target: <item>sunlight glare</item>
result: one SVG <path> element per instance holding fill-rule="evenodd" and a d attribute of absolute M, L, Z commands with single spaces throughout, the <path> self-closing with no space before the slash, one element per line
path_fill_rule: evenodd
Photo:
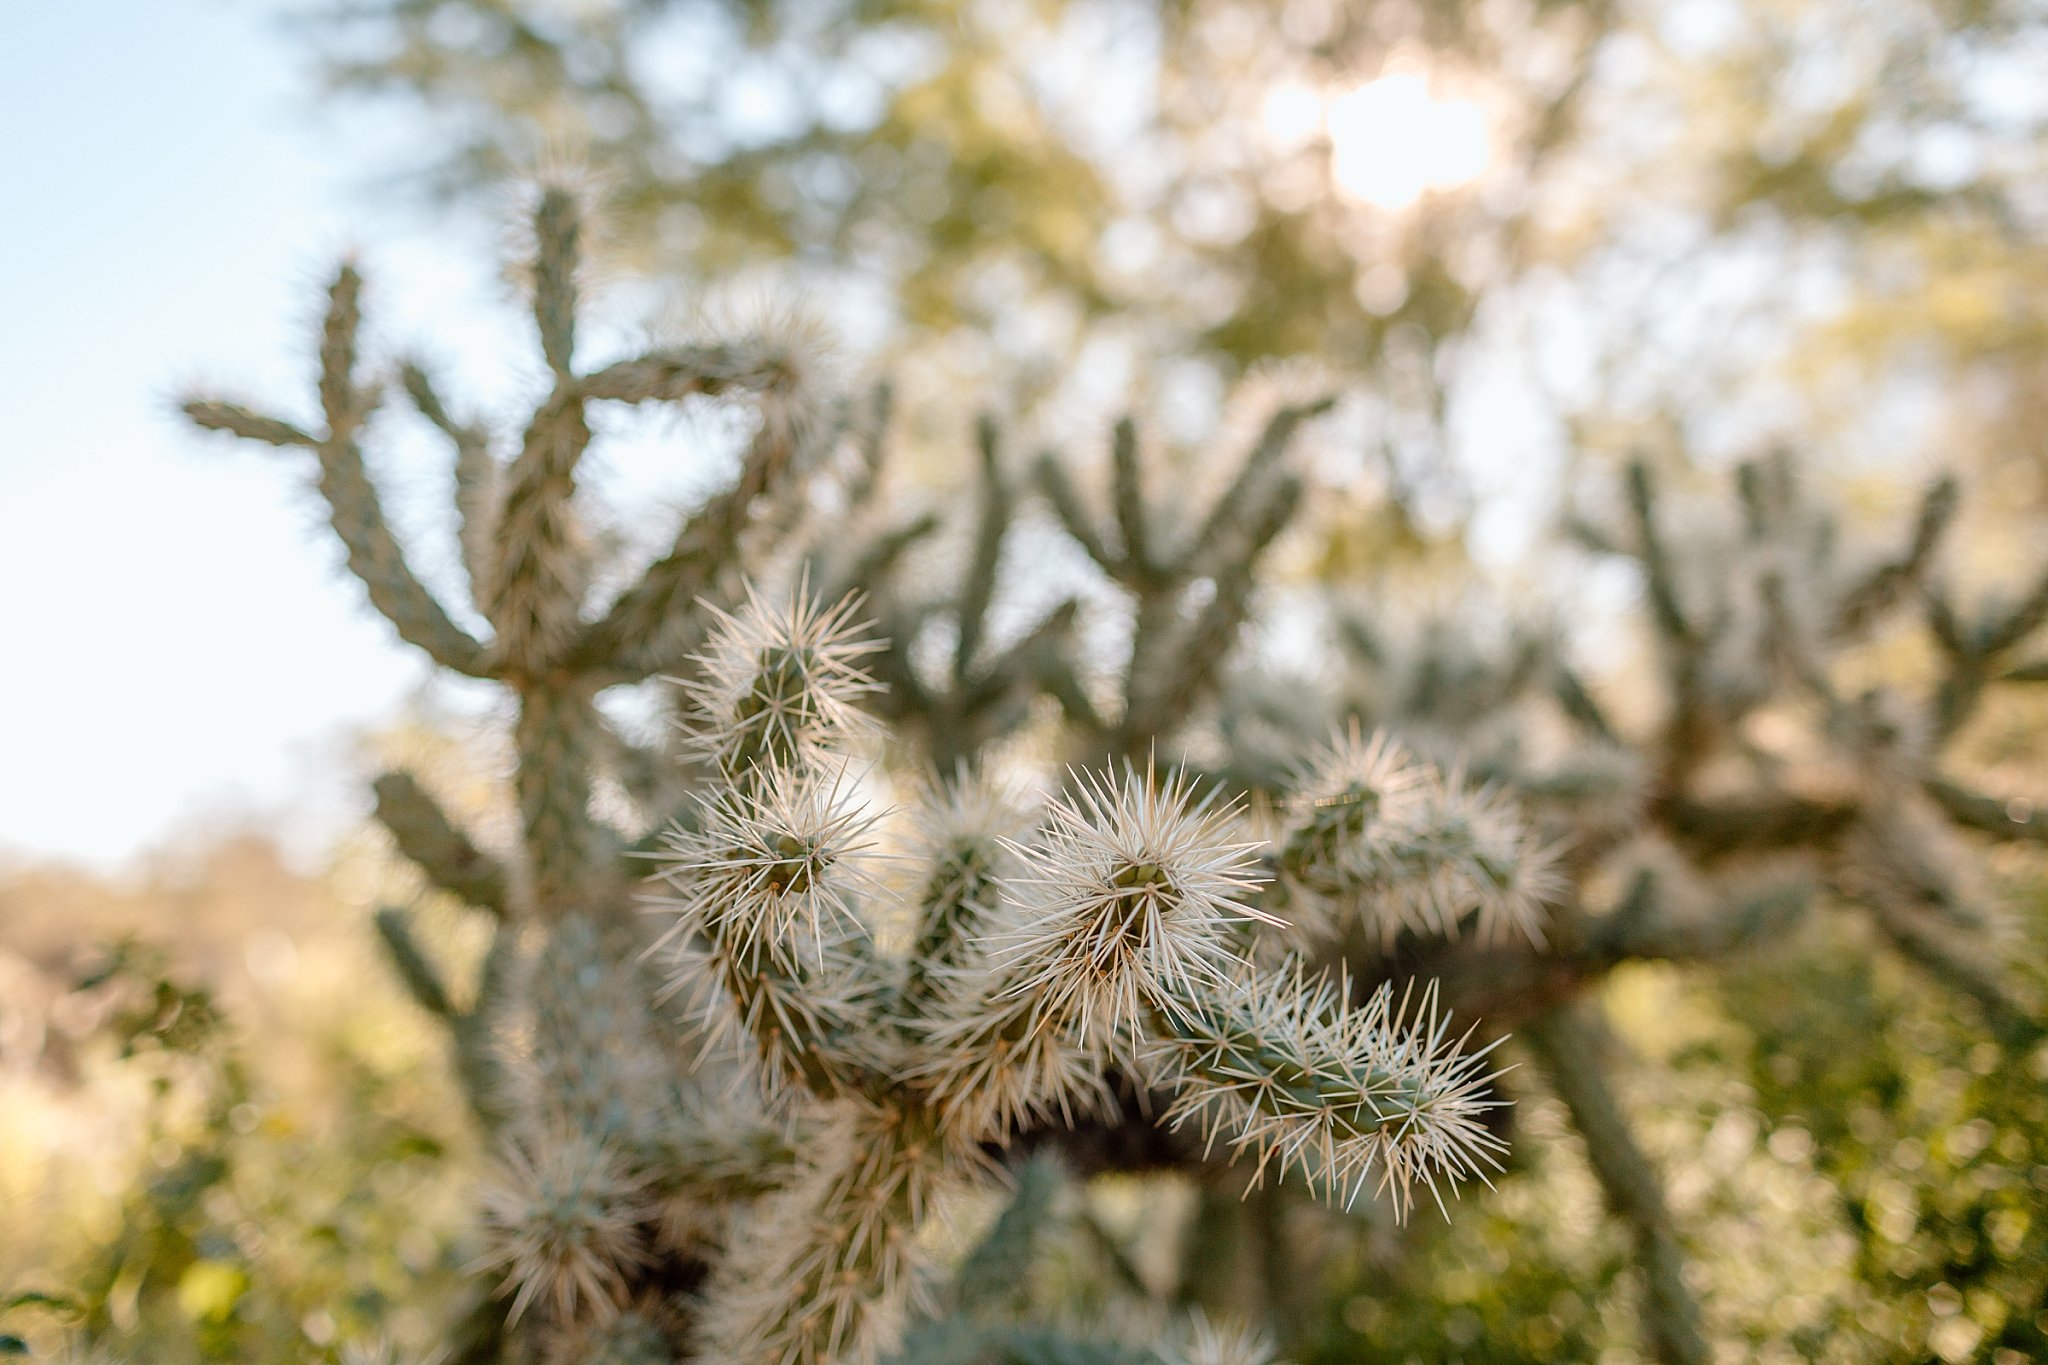
<path fill-rule="evenodd" d="M 1327 115 L 1332 174 L 1338 189 L 1348 197 L 1391 211 L 1409 208 L 1428 192 L 1454 188 L 1479 178 L 1492 157 L 1484 109 L 1475 101 L 1434 95 L 1422 74 L 1397 73 L 1377 78 L 1331 100 Z"/>
<path fill-rule="evenodd" d="M 1313 86 L 1300 81 L 1290 81 L 1276 86 L 1267 93 L 1262 106 L 1262 122 L 1268 135 L 1279 149 L 1290 151 L 1306 144 L 1322 131 L 1325 114 L 1323 95 Z"/>

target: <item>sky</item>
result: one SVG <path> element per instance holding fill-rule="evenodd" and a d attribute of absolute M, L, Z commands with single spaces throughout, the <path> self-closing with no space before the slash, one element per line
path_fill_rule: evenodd
<path fill-rule="evenodd" d="M 357 254 L 368 278 L 369 350 L 414 349 L 471 365 L 454 373 L 473 388 L 531 362 L 513 346 L 524 333 L 496 269 L 502 242 L 477 240 L 480 222 L 434 221 L 377 183 L 404 159 L 404 120 L 392 111 L 321 105 L 303 47 L 284 21 L 308 0 L 70 0 L 0 6 L 0 316 L 0 577 L 0 862 L 57 858 L 114 871 L 241 821 L 256 822 L 312 858 L 364 808 L 352 737 L 391 719 L 429 686 L 430 669 L 373 616 L 324 527 L 304 453 L 267 451 L 191 430 L 174 411 L 180 396 L 202 389 L 305 418 L 320 289 L 340 255 Z M 403 446 L 377 466 L 394 520 L 443 500 L 446 459 Z M 652 489 L 676 472 L 672 456 L 611 441 L 608 473 Z M 416 561 L 430 581 L 451 581 L 452 548 L 430 523 Z"/>
<path fill-rule="evenodd" d="M 364 117 L 319 109 L 298 47 L 273 0 L 70 0 L 0 6 L 0 318 L 0 661 L 0 860 L 56 857 L 111 871 L 225 822 L 291 810 L 313 840 L 356 810 L 346 737 L 397 713 L 428 673 L 373 616 L 324 533 L 304 461 L 191 431 L 174 412 L 179 395 L 204 386 L 302 414 L 311 376 L 307 354 L 322 281 L 343 252 L 361 253 L 383 333 L 460 347 L 502 322 L 507 305 L 484 252 L 373 187 L 389 160 Z"/>
<path fill-rule="evenodd" d="M 259 823 L 311 857 L 365 808 L 353 741 L 430 688 L 430 668 L 371 613 L 324 526 L 305 453 L 258 449 L 192 430 L 175 412 L 178 398 L 197 389 L 306 419 L 321 288 L 341 255 L 356 255 L 368 278 L 369 351 L 421 351 L 450 363 L 454 390 L 501 399 L 537 374 L 483 214 L 439 222 L 378 184 L 407 159 L 402 111 L 324 105 L 287 15 L 315 0 L 0 0 L 0 319 L 0 555 L 0 862 L 56 857 L 111 871 L 244 820 Z M 1386 145 L 1373 120 L 1391 108 L 1405 126 L 1431 107 L 1452 116 L 1428 160 L 1354 166 L 1357 194 L 1384 206 L 1411 201 L 1450 159 L 1468 179 L 1485 159 L 1461 101 L 1431 105 L 1418 78 L 1394 76 L 1359 89 L 1345 106 L 1360 148 Z M 446 503 L 446 455 L 380 439 L 370 455 L 400 529 L 420 531 L 415 561 L 431 584 L 458 585 L 451 540 L 429 510 Z M 642 508 L 677 500 L 684 472 L 672 433 L 649 430 L 610 441 L 591 481 L 622 480 Z M 1509 384 L 1490 391 L 1462 445 L 1525 454 L 1534 426 Z M 1542 461 L 1495 459 L 1488 477 L 1544 478 Z M 1521 526 L 1529 497 L 1495 496 Z M 1482 517 L 1474 551 L 1491 543 Z"/>

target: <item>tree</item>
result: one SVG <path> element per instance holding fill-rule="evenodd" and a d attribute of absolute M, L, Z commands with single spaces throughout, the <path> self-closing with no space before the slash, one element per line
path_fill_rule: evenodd
<path fill-rule="evenodd" d="M 566 150 L 615 187 L 627 256 L 654 276 L 711 277 L 771 259 L 892 312 L 892 342 L 931 391 L 994 383 L 1026 407 L 1063 381 L 1085 346 L 1095 374 L 1130 355 L 1131 402 L 1155 403 L 1160 358 L 1196 362 L 1228 382 L 1267 357 L 1299 355 L 1372 380 L 1372 439 L 1403 481 L 1442 485 L 1448 455 L 1505 457 L 1474 443 L 1512 441 L 1511 459 L 1732 462 L 1774 438 L 1832 460 L 1883 464 L 1930 450 L 2001 464 L 2036 503 L 2041 479 L 2024 434 L 2040 390 L 2039 253 L 2042 110 L 2019 94 L 2043 18 L 2030 4 L 1888 6 L 1882 16 L 1833 0 L 1703 11 L 1676 4 L 1417 5 L 1052 3 L 1039 5 L 622 3 L 564 6 L 533 0 L 395 0 L 343 7 L 312 28 L 337 89 L 410 100 L 427 128 L 431 184 L 453 197 Z M 1392 210 L 1359 201 L 1339 184 L 1326 99 L 1360 82 L 1400 73 L 1482 107 L 1493 154 L 1485 175 Z M 1340 153 L 1430 137 L 1430 106 L 1403 106 L 1391 125 L 1367 121 Z M 1460 435 L 1505 401 L 1527 416 L 1519 430 Z"/>

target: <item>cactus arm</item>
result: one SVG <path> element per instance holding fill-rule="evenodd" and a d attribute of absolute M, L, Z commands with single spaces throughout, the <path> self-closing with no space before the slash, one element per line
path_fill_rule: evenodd
<path fill-rule="evenodd" d="M 1685 1280 L 1686 1258 L 1678 1240 L 1658 1174 L 1635 1139 L 1622 1106 L 1609 1085 L 1602 1056 L 1604 1030 L 1580 1008 L 1568 1006 L 1553 1011 L 1528 1026 L 1524 1035 L 1585 1143 L 1588 1158 L 1611 1209 L 1631 1227 L 1644 1286 L 1642 1325 L 1650 1352 L 1665 1365 L 1705 1365 L 1713 1357 L 1702 1334 L 1698 1304 Z"/>
<path fill-rule="evenodd" d="M 343 544 L 347 566 L 364 585 L 372 603 L 404 639 L 452 670 L 477 678 L 491 675 L 486 649 L 458 625 L 412 571 L 402 547 L 385 518 L 378 493 L 363 461 L 357 433 L 377 403 L 376 390 L 359 387 L 356 378 L 361 280 L 353 266 L 344 265 L 331 283 L 321 334 L 318 390 L 327 430 L 314 438 L 287 423 L 229 404 L 195 399 L 183 409 L 196 424 L 276 445 L 307 446 L 316 453 L 319 491 L 327 507 L 331 526 Z"/>
<path fill-rule="evenodd" d="M 373 784 L 376 817 L 391 834 L 401 853 L 414 862 L 434 885 L 503 920 L 510 914 L 509 887 L 504 867 L 481 851 L 410 774 L 394 771 L 381 774 Z"/>
<path fill-rule="evenodd" d="M 735 554 L 738 542 L 750 524 L 755 503 L 780 488 L 790 473 L 798 436 L 781 423 L 770 422 L 754 437 L 735 483 L 683 522 L 669 550 L 633 585 L 620 595 L 587 633 L 576 651 L 586 666 L 606 668 L 616 681 L 634 681 L 676 664 L 689 643 L 677 627 L 689 617 L 694 600 L 710 591 Z"/>
<path fill-rule="evenodd" d="M 416 360 L 401 366 L 401 382 L 416 410 L 448 439 L 455 451 L 454 478 L 459 544 L 474 599 L 495 574 L 496 521 L 504 471 L 491 451 L 488 433 L 478 424 L 459 421 L 449 412 L 430 373 Z"/>
<path fill-rule="evenodd" d="M 1001 471 L 998 428 L 992 415 L 984 414 L 976 421 L 976 441 L 979 458 L 979 512 L 967 569 L 962 582 L 957 605 L 958 632 L 952 672 L 955 689 L 965 686 L 985 636 L 988 610 L 995 591 L 997 570 L 1003 538 L 1012 516 L 1011 498 Z"/>

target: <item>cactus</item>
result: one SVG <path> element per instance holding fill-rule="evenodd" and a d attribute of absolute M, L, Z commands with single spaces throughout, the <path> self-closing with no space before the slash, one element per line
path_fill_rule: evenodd
<path fill-rule="evenodd" d="M 1589 551 L 1639 568 L 1664 709 L 1644 727 L 1617 721 L 1557 638 L 1524 630 L 1397 629 L 1331 604 L 1340 684 L 1276 701 L 1269 678 L 1231 660 L 1272 548 L 1303 504 L 1287 448 L 1328 400 L 1281 403 L 1205 509 L 1157 497 L 1135 423 L 1112 433 L 1106 516 L 1056 455 L 1035 460 L 1033 503 L 992 419 L 979 424 L 978 490 L 957 590 L 919 595 L 903 566 L 945 518 L 899 513 L 888 489 L 888 393 L 860 412 L 817 390 L 802 334 L 770 329 L 578 368 L 580 204 L 550 188 L 533 214 L 532 310 L 549 385 L 514 443 L 454 415 L 423 367 L 401 363 L 394 384 L 450 443 L 474 613 L 450 611 L 413 573 L 368 477 L 361 442 L 389 386 L 358 358 L 361 280 L 339 271 L 320 336 L 317 431 L 215 399 L 186 405 L 198 424 L 311 456 L 347 564 L 404 641 L 512 696 L 518 845 L 489 851 L 405 773 L 377 779 L 377 816 L 431 884 L 497 923 L 476 985 L 458 990 L 393 906 L 376 926 L 415 1001 L 448 1026 L 453 1070 L 497 1157 L 479 1200 L 479 1301 L 448 1333 L 448 1359 L 808 1361 L 970 1358 L 992 1340 L 1084 1358 L 1267 1360 L 1261 1333 L 1183 1321 L 1131 1350 L 978 1313 L 992 1264 L 1020 1255 L 1049 1204 L 1039 1152 L 1064 1150 L 1074 1176 L 1123 1160 L 1200 1172 L 1213 1193 L 1302 1188 L 1339 1209 L 1377 1201 L 1396 1216 L 1499 1163 L 1511 1097 L 1492 1062 L 1505 1025 L 1528 1025 L 1529 1052 L 1574 1119 L 1610 1205 L 1633 1229 L 1645 1272 L 1644 1341 L 1660 1360 L 1707 1358 L 1677 1231 L 1609 1079 L 1600 1027 L 1580 998 L 1624 960 L 1716 958 L 1779 933 L 1821 899 L 1854 906 L 2010 1040 L 2039 1039 L 2037 1008 L 2008 982 L 1966 905 L 1969 840 L 2048 838 L 2042 818 L 1964 785 L 1939 759 L 1992 689 L 2038 683 L 2048 586 L 1968 614 L 1936 576 L 1957 490 L 1937 482 L 1898 549 L 1857 559 L 1784 460 L 1744 468 L 1730 514 L 1682 545 L 1651 469 L 1629 472 L 1620 528 L 1578 527 Z M 700 395 L 750 405 L 756 423 L 734 482 L 681 522 L 668 549 L 622 590 L 576 491 L 595 405 L 677 403 Z M 1040 505 L 1129 603 L 1130 652 L 1113 666 L 1077 642 L 1078 598 L 1008 636 L 994 628 L 1006 534 Z M 1842 691 L 1855 650 L 1918 612 L 1940 675 L 1924 697 Z M 949 1288 L 924 1227 L 967 1194 L 1018 1180 L 1017 1201 Z M 596 698 L 633 685 L 664 688 L 683 730 L 671 753 L 614 733 Z M 1772 706 L 1807 727 L 1782 756 L 1758 752 L 1744 725 Z M 637 825 L 608 825 L 594 796 L 612 782 L 633 796 Z M 820 502 L 839 504 L 830 537 L 808 521 Z M 951 638 L 937 666 L 918 647 L 937 628 Z M 915 790 L 906 812 L 876 799 L 887 788 Z"/>

